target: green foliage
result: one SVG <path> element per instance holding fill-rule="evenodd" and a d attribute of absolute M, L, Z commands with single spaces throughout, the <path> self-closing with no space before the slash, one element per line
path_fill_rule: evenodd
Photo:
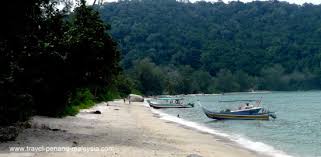
<path fill-rule="evenodd" d="M 135 88 L 131 91 L 131 94 L 142 95 L 144 95 L 142 92 Z"/>
<path fill-rule="evenodd" d="M 246 91 L 256 89 L 258 88 L 255 86 L 257 83 L 256 78 L 249 75 L 243 71 L 241 70 L 239 70 L 235 72 L 234 75 L 236 81 L 239 85 L 239 91 Z"/>
<path fill-rule="evenodd" d="M 91 107 L 95 105 L 95 98 L 88 88 L 84 89 L 76 89 L 76 90 L 72 95 L 70 99 L 70 102 L 61 113 L 58 113 L 57 116 L 61 117 L 69 115 L 73 116 L 77 114 L 80 110 L 81 109 L 86 109 Z"/>
<path fill-rule="evenodd" d="M 128 77 L 122 74 L 118 75 L 113 84 L 114 84 L 115 87 L 119 93 L 119 96 L 123 98 L 128 96 L 129 94 L 133 93 L 133 92 L 136 88 L 132 80 Z"/>
<path fill-rule="evenodd" d="M 89 91 L 94 91 L 99 88 L 109 87 L 120 71 L 119 63 L 119 53 L 116 42 L 113 41 L 108 31 L 111 28 L 101 20 L 98 12 L 91 7 L 86 6 L 84 0 L 81 1 L 72 14 L 68 13 L 68 8 L 61 10 L 57 9 L 57 4 L 63 2 L 59 0 L 34 0 L 32 1 L 24 1 L 18 4 L 14 1 L 9 1 L 2 4 L 3 8 L 0 13 L 4 29 L 0 29 L 0 97 L 2 101 L 0 105 L 0 125 L 7 125 L 14 122 L 27 119 L 30 115 L 37 114 L 51 116 L 56 116 L 69 114 L 74 115 L 79 109 L 88 107 L 94 104 L 95 98 L 91 95 Z M 14 11 L 15 12 L 8 16 L 8 12 Z M 70 105 L 70 96 L 73 97 Z M 78 89 L 89 89 L 87 90 L 76 90 Z"/>
<path fill-rule="evenodd" d="M 78 106 L 80 110 L 81 109 L 85 109 L 90 107 L 94 105 L 95 104 L 94 97 L 90 91 L 89 89 L 80 89 L 78 90 L 77 90 L 75 94 L 71 97 L 71 101 L 70 105 L 73 106 Z"/>
<path fill-rule="evenodd" d="M 110 23 L 112 28 L 111 33 L 120 43 L 123 55 L 122 64 L 125 70 L 129 72 L 134 82 L 144 94 L 153 94 L 166 93 L 173 94 L 203 92 L 226 91 L 273 90 L 296 90 L 321 89 L 320 82 L 321 57 L 320 28 L 321 19 L 317 16 L 321 14 L 321 5 L 305 4 L 301 6 L 277 1 L 258 1 L 247 3 L 233 1 L 227 4 L 220 2 L 215 3 L 209 2 L 183 3 L 172 0 L 161 1 L 157 0 L 142 0 L 140 1 L 120 1 L 116 3 L 108 3 L 99 8 L 102 15 L 102 19 Z M 153 65 L 143 62 L 148 67 L 152 67 L 144 73 L 139 75 L 151 75 L 144 78 L 139 78 L 137 64 L 147 58 Z M 155 74 L 161 71 L 164 75 L 161 80 L 156 81 Z M 160 84 L 164 84 L 163 88 L 157 88 Z M 224 77 L 230 81 L 223 81 Z M 276 67 L 276 65 L 282 67 L 282 69 Z M 154 92 L 161 89 L 161 92 Z"/>
<path fill-rule="evenodd" d="M 192 75 L 191 77 L 192 79 L 195 91 L 192 92 L 195 93 L 209 93 L 213 92 L 213 86 L 214 82 L 212 77 L 208 72 L 202 71 L 195 71 Z"/>
<path fill-rule="evenodd" d="M 239 91 L 240 86 L 235 79 L 235 78 L 232 73 L 228 70 L 221 70 L 217 75 L 217 81 L 216 79 L 217 85 L 219 87 L 217 87 L 219 91 L 226 92 L 232 92 Z"/>
<path fill-rule="evenodd" d="M 98 101 L 110 101 L 114 99 L 118 99 L 121 98 L 120 94 L 115 87 L 107 87 L 99 90 L 102 90 L 98 93 L 100 93 L 97 98 Z"/>
<path fill-rule="evenodd" d="M 262 69 L 262 75 L 264 79 L 263 78 L 262 85 L 261 83 L 263 89 L 273 89 L 271 90 L 283 89 L 284 87 L 287 83 L 285 79 L 283 78 L 284 68 L 280 65 L 275 65 L 272 67 L 270 67 Z"/>
<path fill-rule="evenodd" d="M 134 68 L 133 73 L 134 79 L 139 80 L 138 89 L 147 95 L 157 95 L 162 94 L 163 89 L 164 85 L 164 80 L 162 72 L 160 68 L 156 67 L 156 65 L 149 60 L 151 59 L 146 58 L 144 60 L 138 61 L 134 63 Z"/>
<path fill-rule="evenodd" d="M 55 115 L 58 117 L 73 116 L 77 115 L 79 112 L 79 107 L 77 106 L 68 105 L 64 108 L 64 110 L 60 111 L 62 112 Z"/>

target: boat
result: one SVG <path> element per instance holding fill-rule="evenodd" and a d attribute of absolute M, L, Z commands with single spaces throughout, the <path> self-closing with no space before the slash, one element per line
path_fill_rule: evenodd
<path fill-rule="evenodd" d="M 256 100 L 252 99 L 254 100 L 250 99 L 246 99 L 242 100 L 244 99 L 240 99 L 238 100 L 220 100 L 217 102 L 249 102 L 258 101 Z"/>
<path fill-rule="evenodd" d="M 165 108 L 189 108 L 194 107 L 194 103 L 186 103 L 184 99 L 182 98 L 178 98 L 167 97 L 163 98 L 159 98 L 152 100 L 147 100 L 150 106 L 156 109 Z"/>
<path fill-rule="evenodd" d="M 236 110 L 232 110 L 228 109 L 217 112 L 211 111 L 205 108 L 200 104 L 205 115 L 209 118 L 220 120 L 230 119 L 235 120 L 269 120 L 271 116 L 274 120 L 276 117 L 276 116 L 274 112 L 271 112 L 259 106 L 253 107 L 244 108 Z"/>
<path fill-rule="evenodd" d="M 245 115 L 250 114 L 254 114 L 258 113 L 262 110 L 264 110 L 264 108 L 259 106 L 254 107 L 254 106 L 250 107 L 240 108 L 237 110 L 231 110 L 229 111 L 233 113 L 236 114 L 243 114 Z M 228 111 L 230 110 L 226 110 Z"/>

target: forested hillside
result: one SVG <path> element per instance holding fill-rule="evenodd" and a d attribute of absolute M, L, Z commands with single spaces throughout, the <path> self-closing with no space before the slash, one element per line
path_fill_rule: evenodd
<path fill-rule="evenodd" d="M 239 2 L 232 2 L 228 4 L 221 2 L 212 3 L 206 2 L 188 3 L 178 2 L 174 0 L 125 0 L 114 3 L 105 3 L 100 9 L 103 20 L 111 24 L 111 31 L 114 38 L 119 42 L 122 52 L 122 65 L 138 89 L 145 94 L 158 94 L 167 93 L 171 94 L 186 93 L 209 93 L 217 91 L 227 92 L 232 91 L 265 90 L 300 90 L 321 89 L 321 6 L 306 4 L 302 6 L 275 1 L 243 3 Z"/>

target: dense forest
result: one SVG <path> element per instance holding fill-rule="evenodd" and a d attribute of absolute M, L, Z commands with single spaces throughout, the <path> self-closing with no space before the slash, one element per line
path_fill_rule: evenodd
<path fill-rule="evenodd" d="M 114 3 L 106 3 L 98 9 L 102 15 L 103 20 L 111 24 L 111 33 L 120 45 L 122 54 L 121 64 L 134 86 L 143 93 L 148 95 L 159 94 L 204 93 L 258 90 L 306 90 L 321 89 L 321 6 L 309 4 L 299 5 L 291 4 L 274 0 L 268 1 L 256 1 L 249 3 L 234 1 L 227 4 L 222 2 L 202 2 L 190 3 L 185 1 L 165 0 L 122 0 Z"/>
<path fill-rule="evenodd" d="M 2 29 L 0 29 L 0 97 L 1 101 L 0 108 L 0 141 L 5 140 L 10 140 L 11 137 L 6 137 L 2 126 L 10 125 L 18 121 L 23 121 L 36 114 L 40 115 L 57 116 L 73 115 L 77 113 L 79 109 L 92 106 L 95 102 L 107 100 L 130 93 L 125 79 L 122 75 L 119 63 L 120 59 L 120 53 L 117 44 L 112 38 L 109 32 L 110 26 L 106 24 L 102 21 L 98 12 L 92 7 L 86 6 L 84 0 L 78 1 L 75 9 L 71 11 L 71 1 L 49 0 L 34 0 L 30 1 L 4 1 L 0 13 L 2 24 Z M 63 9 L 56 8 L 63 3 L 67 3 Z M 118 88 L 121 89 L 118 93 Z"/>

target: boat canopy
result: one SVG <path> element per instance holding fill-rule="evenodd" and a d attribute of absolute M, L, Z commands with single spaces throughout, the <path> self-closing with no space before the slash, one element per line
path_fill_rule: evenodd
<path fill-rule="evenodd" d="M 260 101 L 258 100 L 250 99 L 246 99 L 244 100 L 219 100 L 219 102 L 249 102 Z"/>

